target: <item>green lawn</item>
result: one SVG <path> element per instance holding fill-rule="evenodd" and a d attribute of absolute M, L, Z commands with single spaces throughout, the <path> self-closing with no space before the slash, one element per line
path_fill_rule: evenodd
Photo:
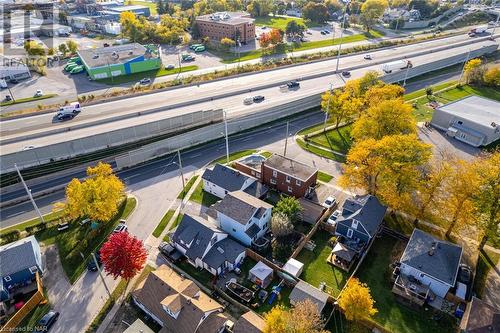
<path fill-rule="evenodd" d="M 357 34 L 353 35 L 347 36 L 341 38 L 329 39 L 320 40 L 316 41 L 312 41 L 299 43 L 293 43 L 293 51 L 300 51 L 318 48 L 337 45 L 341 43 L 343 44 L 357 42 L 366 40 L 369 38 L 364 34 Z"/>
<path fill-rule="evenodd" d="M 487 276 L 491 269 L 493 269 L 500 259 L 500 254 L 495 253 L 490 251 L 486 251 L 482 250 L 480 252 L 475 274 L 473 290 L 477 294 L 479 298 L 482 298 L 485 286 Z"/>
<path fill-rule="evenodd" d="M 183 214 L 179 214 L 174 221 L 168 230 L 169 231 L 177 227 L 180 222 L 182 219 L 184 215 Z M 169 233 L 167 232 L 168 233 L 164 236 L 163 241 L 169 242 L 170 240 Z"/>
<path fill-rule="evenodd" d="M 351 133 L 352 125 L 345 125 L 347 126 L 339 127 L 337 130 L 333 129 L 327 130 L 325 134 L 325 132 L 308 137 L 310 141 L 316 144 L 337 152 L 341 153 L 346 154 L 350 148 L 352 144 L 352 139 L 350 133 Z"/>
<path fill-rule="evenodd" d="M 401 253 L 392 253 L 397 243 L 395 239 L 383 235 L 381 239 L 376 239 L 368 254 L 356 275 L 361 281 L 367 284 L 375 301 L 375 306 L 379 312 L 374 316 L 373 320 L 389 331 L 401 333 L 425 333 L 430 332 L 451 333 L 456 331 L 456 323 L 452 317 L 447 316 L 438 322 L 431 319 L 433 311 L 416 311 L 397 303 L 395 298 L 391 290 L 392 286 L 390 280 L 391 271 L 390 266 L 392 258 Z M 403 246 L 397 246 L 402 250 Z"/>
<path fill-rule="evenodd" d="M 266 151 L 262 151 L 258 153 L 266 158 L 270 158 L 273 154 L 273 153 Z"/>
<path fill-rule="evenodd" d="M 157 7 L 156 2 L 152 1 L 152 2 L 147 1 L 134 0 L 130 0 L 126 1 L 127 6 L 128 5 L 142 5 L 150 8 L 150 14 L 153 16 L 158 14 L 157 11 Z"/>
<path fill-rule="evenodd" d="M 175 212 L 176 211 L 171 209 L 167 211 L 163 217 L 160 222 L 154 230 L 152 234 L 154 237 L 158 238 L 161 234 L 171 219 Z"/>
<path fill-rule="evenodd" d="M 330 182 L 333 178 L 333 176 L 327 173 L 320 171 L 318 173 L 318 180 L 326 183 Z"/>
<path fill-rule="evenodd" d="M 148 77 L 152 79 L 156 77 L 160 77 L 179 73 L 179 68 L 176 68 L 169 70 L 162 68 L 162 69 L 140 72 L 127 75 L 124 75 L 113 77 L 113 79 L 109 78 L 98 80 L 95 81 L 109 85 L 116 85 L 134 82 L 138 82 L 142 79 Z M 195 65 L 191 65 L 189 66 L 183 66 L 180 72 L 187 72 L 197 70 L 199 67 Z"/>
<path fill-rule="evenodd" d="M 318 288 L 321 282 L 326 282 L 327 286 L 326 291 L 334 297 L 337 297 L 347 281 L 349 274 L 346 272 L 330 264 L 326 261 L 332 250 L 332 248 L 327 244 L 330 237 L 331 237 L 330 233 L 318 231 L 313 237 L 312 239 L 317 245 L 313 252 L 306 249 L 301 251 L 296 259 L 304 264 L 304 270 L 300 277 L 302 279 L 317 288 Z"/>
<path fill-rule="evenodd" d="M 203 190 L 203 182 L 200 182 L 193 193 L 192 194 L 189 200 L 200 204 L 204 206 L 208 207 L 214 204 L 221 199 Z"/>
<path fill-rule="evenodd" d="M 15 104 L 19 104 L 27 102 L 31 102 L 33 101 L 46 99 L 51 98 L 55 96 L 57 96 L 57 94 L 46 94 L 39 97 L 35 97 L 19 98 L 15 99 L 15 101 L 1 102 L 0 105 L 1 106 L 6 106 Z"/>
<path fill-rule="evenodd" d="M 229 162 L 239 159 L 242 157 L 253 154 L 257 152 L 257 150 L 253 149 L 246 149 L 248 150 L 244 150 L 236 152 L 229 154 Z M 223 156 L 213 161 L 212 164 L 216 164 L 217 163 L 222 164 L 226 164 L 227 159 L 226 155 Z"/>
<path fill-rule="evenodd" d="M 197 179 L 198 177 L 197 175 L 192 177 L 191 178 L 185 186 L 185 187 L 179 194 L 177 198 L 178 199 L 184 199 L 185 196 L 189 191 Z"/>
<path fill-rule="evenodd" d="M 23 231 L 28 227 L 36 225 L 40 223 L 42 223 L 41 222 L 40 218 L 35 218 L 33 219 L 32 219 L 10 227 L 4 228 L 0 231 L 0 235 L 7 233 L 13 230 Z M 47 224 L 55 221 L 59 219 L 62 215 L 62 211 L 56 211 L 42 216 Z"/>
<path fill-rule="evenodd" d="M 296 139 L 296 143 L 303 149 L 308 151 L 316 155 L 340 162 L 345 162 L 345 157 L 334 154 L 332 152 L 326 151 L 323 150 L 312 146 L 308 144 L 301 139 Z"/>
<path fill-rule="evenodd" d="M 74 283 L 86 268 L 86 265 L 91 256 L 91 253 L 98 249 L 119 222 L 120 219 L 126 219 L 135 208 L 137 202 L 135 198 L 127 198 L 120 206 L 115 217 L 99 226 L 96 230 L 92 230 L 91 223 L 81 226 L 75 221 L 71 223 L 69 229 L 59 233 L 56 226 L 47 229 L 36 234 L 37 239 L 47 245 L 48 244 L 56 243 L 58 248 L 62 266 L 70 282 Z M 83 259 L 80 253 L 83 253 Z"/>
<path fill-rule="evenodd" d="M 404 95 L 404 99 L 405 101 L 409 101 L 417 98 L 426 96 L 426 89 L 424 88 Z M 453 80 L 451 81 L 450 81 L 431 86 L 434 92 L 448 88 L 453 86 L 457 84 L 457 81 Z"/>
<path fill-rule="evenodd" d="M 324 124 L 322 121 L 321 123 L 305 128 L 298 132 L 298 135 L 304 135 L 312 133 L 323 129 L 324 128 Z M 326 125 L 329 126 L 333 125 L 333 119 L 328 119 Z"/>
<path fill-rule="evenodd" d="M 307 27 L 315 27 L 320 25 L 309 21 L 305 21 L 304 19 L 300 18 L 283 17 L 275 16 L 277 17 L 271 16 L 265 17 L 259 17 L 255 18 L 255 26 L 266 26 L 269 28 L 274 28 L 284 30 L 285 32 L 288 22 L 292 21 L 296 21 L 297 23 L 301 23 Z"/>

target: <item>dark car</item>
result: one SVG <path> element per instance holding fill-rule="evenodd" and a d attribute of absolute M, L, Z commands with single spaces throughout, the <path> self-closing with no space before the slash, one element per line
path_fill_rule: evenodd
<path fill-rule="evenodd" d="M 459 267 L 457 280 L 467 285 L 470 285 L 472 282 L 472 271 L 470 267 L 464 264 L 461 264 Z"/>
<path fill-rule="evenodd" d="M 149 78 L 144 78 L 140 80 L 140 84 L 143 85 L 145 85 L 151 83 L 151 79 Z"/>
<path fill-rule="evenodd" d="M 47 332 L 50 328 L 55 322 L 58 318 L 59 316 L 59 312 L 51 311 L 50 311 L 42 317 L 37 324 L 36 329 L 36 331 L 41 332 Z"/>
<path fill-rule="evenodd" d="M 70 113 L 64 113 L 66 114 L 61 114 L 57 116 L 57 119 L 61 121 L 64 121 L 73 119 L 75 116 L 74 114 Z"/>
<path fill-rule="evenodd" d="M 87 265 L 87 269 L 90 271 L 94 272 L 98 270 L 98 266 L 97 266 L 98 264 L 100 268 L 102 264 L 100 257 L 100 255 L 98 251 L 96 251 L 95 258 L 96 256 L 97 264 L 96 263 L 93 257 L 94 256 L 91 256 Z"/>
<path fill-rule="evenodd" d="M 348 71 L 343 71 L 342 74 L 342 76 L 346 77 L 350 77 L 351 73 Z"/>
<path fill-rule="evenodd" d="M 104 47 L 108 47 L 111 45 L 108 43 L 104 43 L 103 45 Z"/>
<path fill-rule="evenodd" d="M 287 85 L 289 89 L 298 88 L 300 85 L 300 83 L 296 81 L 291 81 L 287 83 Z"/>
<path fill-rule="evenodd" d="M 168 259 L 173 262 L 177 262 L 178 261 L 182 258 L 182 254 L 170 244 L 167 242 L 163 242 L 158 246 L 159 252 L 163 255 Z"/>
<path fill-rule="evenodd" d="M 13 78 L 9 80 L 10 83 L 15 84 L 19 83 L 19 81 L 17 79 Z"/>
<path fill-rule="evenodd" d="M 257 95 L 259 96 L 254 96 L 253 99 L 254 102 L 257 103 L 264 101 L 265 97 L 261 95 Z"/>
<path fill-rule="evenodd" d="M 6 95 L 4 99 L 4 100 L 8 102 L 8 101 L 12 101 L 12 99 L 10 95 Z"/>

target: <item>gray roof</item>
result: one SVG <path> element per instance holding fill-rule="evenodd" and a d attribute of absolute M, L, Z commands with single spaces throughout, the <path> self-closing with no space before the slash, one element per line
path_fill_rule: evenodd
<path fill-rule="evenodd" d="M 208 252 L 203 259 L 203 263 L 204 262 L 211 267 L 216 269 L 223 265 L 225 261 L 232 263 L 234 263 L 237 258 L 241 253 L 245 252 L 245 247 L 244 247 L 235 241 L 227 237 L 214 245 Z"/>
<path fill-rule="evenodd" d="M 243 185 L 247 180 L 253 178 L 244 174 L 239 171 L 229 167 L 220 164 L 216 164 L 212 170 L 206 169 L 201 178 L 219 186 L 229 192 L 241 190 Z"/>
<path fill-rule="evenodd" d="M 338 218 L 337 223 L 346 225 L 350 228 L 354 219 L 363 225 L 361 229 L 358 225 L 357 230 L 366 233 L 363 230 L 371 237 L 375 235 L 384 218 L 387 208 L 386 206 L 382 205 L 378 199 L 374 196 L 367 194 L 367 195 L 352 197 L 347 199 L 344 203 L 342 212 L 342 216 Z"/>
<path fill-rule="evenodd" d="M 218 13 L 209 14 L 196 17 L 196 20 L 199 21 L 209 22 L 223 24 L 233 25 L 237 25 L 243 23 L 253 23 L 254 19 L 250 17 L 250 14 L 245 12 L 220 12 Z"/>
<path fill-rule="evenodd" d="M 192 216 L 185 214 L 182 219 L 172 237 L 172 241 L 187 249 L 185 255 L 192 260 L 198 258 L 202 258 L 203 254 L 208 246 L 215 232 L 221 233 L 221 231 L 207 221 L 200 217 L 196 216 Z M 191 243 L 191 247 L 188 248 L 181 243 L 180 240 L 187 244 Z"/>
<path fill-rule="evenodd" d="M 146 324 L 139 319 L 137 319 L 122 333 L 140 333 L 138 332 L 145 333 L 154 333 L 154 331 L 149 328 Z"/>
<path fill-rule="evenodd" d="M 458 245 L 441 240 L 419 229 L 414 229 L 411 237 L 401 258 L 401 262 L 449 285 L 454 286 L 462 253 L 462 248 Z"/>
<path fill-rule="evenodd" d="M 500 309 L 489 304 L 482 300 L 472 296 L 472 300 L 469 304 L 462 320 L 461 328 L 463 332 L 484 333 L 500 333 Z"/>
<path fill-rule="evenodd" d="M 244 232 L 251 238 L 255 237 L 255 236 L 261 229 L 255 224 L 253 224 Z"/>
<path fill-rule="evenodd" d="M 308 299 L 318 306 L 318 311 L 321 312 L 326 304 L 328 299 L 329 295 L 323 292 L 309 284 L 301 280 L 296 284 L 289 297 L 291 302 L 296 303 Z"/>
<path fill-rule="evenodd" d="M 318 171 L 318 169 L 305 164 L 283 156 L 276 154 L 274 154 L 264 162 L 264 165 L 281 172 L 289 175 L 297 179 L 304 181 L 308 180 L 310 177 Z"/>
<path fill-rule="evenodd" d="M 35 249 L 32 243 L 37 242 L 34 236 L 31 236 L 0 247 L 0 274 L 2 277 L 13 274 L 38 265 L 35 254 Z"/>
<path fill-rule="evenodd" d="M 78 50 L 78 55 L 87 66 L 91 68 L 100 67 L 117 64 L 122 64 L 146 54 L 147 50 L 143 45 L 136 43 L 114 46 L 91 49 L 86 49 Z"/>
<path fill-rule="evenodd" d="M 265 211 L 265 210 L 273 207 L 271 205 L 242 191 L 236 191 L 227 194 L 222 200 L 216 203 L 213 207 L 216 211 L 229 217 L 243 225 L 246 225 L 250 219 L 254 216 L 259 219 Z"/>
<path fill-rule="evenodd" d="M 261 198 L 265 196 L 269 190 L 269 189 L 266 185 L 259 181 L 256 181 L 242 191 L 258 198 Z"/>
<path fill-rule="evenodd" d="M 472 95 L 467 97 L 457 100 L 442 106 L 437 109 L 438 112 L 444 112 L 464 119 L 471 122 L 479 124 L 486 127 L 490 127 L 494 123 L 498 126 L 500 126 L 500 102 L 479 96 Z"/>

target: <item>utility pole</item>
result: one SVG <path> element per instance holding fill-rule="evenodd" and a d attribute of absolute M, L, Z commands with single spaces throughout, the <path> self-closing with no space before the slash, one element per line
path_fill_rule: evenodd
<path fill-rule="evenodd" d="M 328 118 L 329 110 L 330 100 L 329 100 L 327 104 L 327 109 L 325 113 L 325 115 L 323 131 L 326 132 L 326 126 Z M 333 96 L 331 96 L 332 90 L 332 84 L 330 83 L 329 91 L 330 93 L 330 98 Z"/>
<path fill-rule="evenodd" d="M 13 95 L 9 86 L 7 84 L 7 88 L 9 92 L 10 96 L 12 100 L 12 102 L 16 103 L 15 102 L 15 99 Z"/>
<path fill-rule="evenodd" d="M 459 83 L 461 83 L 463 77 L 466 64 L 468 62 L 470 55 L 470 51 L 471 53 L 470 49 L 469 49 L 466 56 L 463 67 L 462 68 L 461 74 L 459 79 Z"/>
<path fill-rule="evenodd" d="M 45 221 L 40 211 L 33 198 L 31 191 L 28 187 L 23 178 L 17 165 L 18 164 L 14 164 L 15 167 L 21 181 L 25 189 L 32 204 L 40 219 L 42 223 L 45 223 Z"/>
<path fill-rule="evenodd" d="M 494 27 L 493 26 L 493 31 L 491 33 L 491 38 L 494 39 L 494 36 L 496 28 L 499 23 L 500 15 L 500 13 L 498 13 L 496 21 Z M 495 3 L 496 5 L 496 0 Z"/>
<path fill-rule="evenodd" d="M 94 252 L 92 252 L 92 256 L 95 264 L 98 270 L 99 274 L 100 277 L 102 281 L 107 293 L 110 298 L 112 298 L 112 295 L 106 283 L 103 275 L 102 272 L 100 265 L 99 265 L 96 257 Z"/>
<path fill-rule="evenodd" d="M 227 118 L 227 113 L 225 109 L 224 112 L 224 120 L 225 132 L 226 150 L 226 164 L 229 164 L 229 152 L 228 135 Z"/>
<path fill-rule="evenodd" d="M 339 42 L 340 40 L 339 44 L 337 58 L 336 68 L 336 72 L 338 72 L 339 66 L 340 56 L 342 43 L 343 33 L 345 26 L 346 14 L 347 8 L 350 2 L 348 2 L 350 1 L 346 2 L 344 10 L 343 19 L 341 28 L 341 32 Z"/>
<path fill-rule="evenodd" d="M 185 182 L 183 173 L 183 169 L 181 159 L 180 150 L 177 151 L 178 159 L 178 164 L 182 180 L 183 191 L 184 193 L 185 186 Z"/>
<path fill-rule="evenodd" d="M 408 76 L 409 69 L 410 71 L 410 66 L 408 65 L 406 70 L 404 79 L 403 83 L 403 87 L 407 86 L 406 85 L 406 81 Z"/>
<path fill-rule="evenodd" d="M 286 156 L 287 147 L 287 143 L 289 134 L 289 121 L 287 121 L 286 126 L 286 136 L 285 140 L 284 153 L 283 155 Z"/>

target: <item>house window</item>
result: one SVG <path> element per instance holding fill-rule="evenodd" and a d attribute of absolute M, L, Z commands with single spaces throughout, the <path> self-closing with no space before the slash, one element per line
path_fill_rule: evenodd
<path fill-rule="evenodd" d="M 458 124 L 461 125 L 464 123 L 462 121 L 458 121 Z"/>
<path fill-rule="evenodd" d="M 9 282 L 12 281 L 11 277 L 9 276 L 5 276 L 4 278 L 5 282 Z"/>
<path fill-rule="evenodd" d="M 272 178 L 271 177 L 270 182 L 271 184 L 276 185 L 277 181 L 276 183 L 276 179 Z"/>
<path fill-rule="evenodd" d="M 272 175 L 273 173 L 273 177 L 277 177 L 277 171 L 275 170 L 273 170 Z"/>
<path fill-rule="evenodd" d="M 228 194 L 228 192 L 229 191 L 225 190 L 225 194 Z"/>
<path fill-rule="evenodd" d="M 288 192 L 292 193 L 291 192 L 293 191 L 292 187 L 288 186 Z"/>
<path fill-rule="evenodd" d="M 352 227 L 355 229 L 357 229 L 358 225 L 358 221 L 354 219 L 353 218 Z"/>
<path fill-rule="evenodd" d="M 296 184 L 297 186 L 301 186 L 301 181 L 300 180 L 296 180 Z"/>
<path fill-rule="evenodd" d="M 353 234 L 353 230 L 352 229 L 348 229 L 347 236 L 348 238 L 352 238 Z"/>
<path fill-rule="evenodd" d="M 287 175 L 286 178 L 286 182 L 289 183 L 290 183 L 291 179 L 291 177 Z"/>

